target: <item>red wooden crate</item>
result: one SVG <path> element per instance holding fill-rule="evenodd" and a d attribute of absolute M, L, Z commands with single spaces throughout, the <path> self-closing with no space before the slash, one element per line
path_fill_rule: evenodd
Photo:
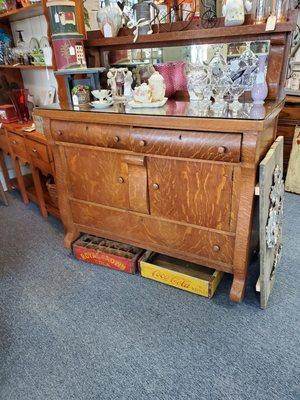
<path fill-rule="evenodd" d="M 86 234 L 85 234 L 73 243 L 73 253 L 77 259 L 94 264 L 104 266 L 112 269 L 134 274 L 137 269 L 137 263 L 144 251 L 139 248 L 118 242 L 109 240 Z"/>

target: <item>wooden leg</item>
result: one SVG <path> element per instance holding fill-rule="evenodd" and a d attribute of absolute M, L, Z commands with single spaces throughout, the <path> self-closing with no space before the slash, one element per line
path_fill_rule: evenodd
<path fill-rule="evenodd" d="M 80 232 L 76 230 L 72 231 L 70 231 L 65 234 L 64 241 L 64 247 L 67 248 L 71 248 L 72 243 L 79 237 Z"/>
<path fill-rule="evenodd" d="M 21 193 L 22 198 L 24 203 L 27 204 L 29 203 L 29 199 L 27 193 L 23 176 L 22 175 L 20 166 L 18 158 L 12 157 L 13 166 L 16 174 L 16 176 L 18 183 L 19 189 Z"/>
<path fill-rule="evenodd" d="M 233 281 L 230 293 L 230 300 L 237 302 L 242 302 L 245 292 L 246 283 L 249 260 L 250 245 L 251 237 L 252 220 L 254 200 L 254 196 L 256 172 L 256 168 L 242 168 L 241 175 L 240 197 L 236 233 L 235 247 L 233 265 Z"/>
<path fill-rule="evenodd" d="M 8 206 L 8 203 L 5 192 L 4 191 L 1 181 L 0 182 L 0 196 L 1 200 L 4 204 L 4 205 Z"/>
<path fill-rule="evenodd" d="M 0 151 L 0 167 L 3 173 L 4 180 L 8 190 L 12 189 L 11 188 L 11 186 L 8 171 L 5 161 L 4 156 L 3 150 L 1 148 Z"/>
<path fill-rule="evenodd" d="M 246 277 L 248 276 L 244 275 L 245 276 L 241 277 L 234 275 L 234 276 L 230 292 L 230 299 L 235 302 L 242 302 L 242 301 L 244 297 L 246 285 Z"/>
<path fill-rule="evenodd" d="M 48 214 L 45 202 L 44 195 L 41 182 L 40 175 L 39 171 L 33 166 L 31 166 L 32 175 L 34 183 L 35 190 L 39 207 L 42 215 L 45 218 L 49 217 L 48 216 Z"/>

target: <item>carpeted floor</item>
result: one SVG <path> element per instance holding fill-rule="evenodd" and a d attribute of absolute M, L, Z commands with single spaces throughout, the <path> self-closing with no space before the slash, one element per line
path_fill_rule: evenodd
<path fill-rule="evenodd" d="M 240 306 L 229 302 L 230 277 L 226 276 L 213 299 L 209 300 L 148 280 L 76 261 L 62 246 L 63 233 L 61 224 L 52 217 L 45 221 L 35 205 L 24 206 L 17 194 L 9 195 L 10 207 L 0 206 L 0 296 L 1 305 L 0 326 L 1 343 L 0 364 L 1 371 L 0 400 L 104 400 L 108 399 L 143 400 L 203 400 L 281 400 L 298 399 L 300 331 L 299 324 L 300 196 L 287 194 L 285 204 L 284 253 L 268 309 L 264 311 L 259 308 L 258 299 L 253 289 L 258 265 L 252 265 L 246 300 Z"/>

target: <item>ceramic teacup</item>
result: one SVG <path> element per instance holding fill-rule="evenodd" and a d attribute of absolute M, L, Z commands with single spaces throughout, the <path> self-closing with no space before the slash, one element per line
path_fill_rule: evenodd
<path fill-rule="evenodd" d="M 97 98 L 100 102 L 104 102 L 111 101 L 112 99 L 112 93 L 111 91 L 106 89 L 101 89 L 103 90 L 96 90 L 92 91 L 93 96 Z"/>

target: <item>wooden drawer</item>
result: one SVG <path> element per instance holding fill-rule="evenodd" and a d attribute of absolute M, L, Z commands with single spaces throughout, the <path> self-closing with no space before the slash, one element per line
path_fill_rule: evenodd
<path fill-rule="evenodd" d="M 0 128 L 0 149 L 1 149 L 6 153 L 10 152 L 9 151 L 8 140 L 7 142 L 6 134 L 5 130 L 2 128 Z"/>
<path fill-rule="evenodd" d="M 294 105 L 296 106 L 285 106 L 284 108 L 279 115 L 279 120 L 291 120 L 300 121 L 300 106 L 298 105 Z"/>
<path fill-rule="evenodd" d="M 147 249 L 160 252 L 170 253 L 170 249 L 172 249 L 172 256 L 207 265 L 205 261 L 211 260 L 210 266 L 215 262 L 219 265 L 226 264 L 222 270 L 230 272 L 232 267 L 235 237 L 217 232 L 199 229 L 193 226 L 184 225 L 136 213 L 132 213 L 75 200 L 71 200 L 70 203 L 75 224 L 83 226 L 97 229 L 97 235 L 100 234 L 110 239 L 122 241 Z"/>
<path fill-rule="evenodd" d="M 14 154 L 19 157 L 26 161 L 28 161 L 28 157 L 25 144 L 25 139 L 21 136 L 11 132 L 8 132 L 8 138 L 10 146 Z"/>
<path fill-rule="evenodd" d="M 55 140 L 59 141 L 82 144 L 121 149 L 129 149 L 129 129 L 130 128 L 112 125 L 89 124 L 83 123 L 67 123 L 60 121 L 51 121 L 51 128 L 52 134 Z"/>
<path fill-rule="evenodd" d="M 134 152 L 150 154 L 157 154 L 178 157 L 213 160 L 232 162 L 240 162 L 241 140 L 242 134 L 226 134 L 186 131 L 153 129 L 133 128 L 131 138 L 131 147 Z"/>
<path fill-rule="evenodd" d="M 277 130 L 277 136 L 284 136 L 285 140 L 287 138 L 289 138 L 293 139 L 295 130 L 295 126 L 282 125 L 278 125 Z M 300 114 L 300 109 L 299 112 Z"/>
<path fill-rule="evenodd" d="M 40 169 L 48 170 L 50 173 L 51 169 L 50 160 L 48 152 L 47 145 L 29 139 L 25 139 L 25 141 L 27 149 L 28 154 L 30 154 L 31 160 L 36 166 L 42 168 Z"/>

